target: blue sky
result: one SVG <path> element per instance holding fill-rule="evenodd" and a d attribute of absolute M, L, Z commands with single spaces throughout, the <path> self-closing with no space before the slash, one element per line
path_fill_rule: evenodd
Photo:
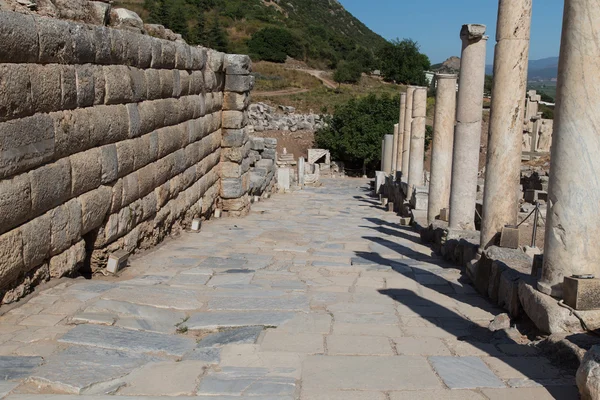
<path fill-rule="evenodd" d="M 493 50 L 495 43 L 495 29 L 498 4 L 498 0 L 364 0 L 339 0 L 345 8 L 374 31 L 387 39 L 410 38 L 419 42 L 422 51 L 430 57 L 432 63 L 441 62 L 453 55 L 460 56 L 461 43 L 459 37 L 460 26 L 466 23 L 481 23 L 487 25 L 490 38 L 488 42 L 487 57 L 489 65 L 493 63 Z M 558 56 L 559 50 L 564 0 L 534 0 L 533 9 L 530 56 L 531 60 Z"/>

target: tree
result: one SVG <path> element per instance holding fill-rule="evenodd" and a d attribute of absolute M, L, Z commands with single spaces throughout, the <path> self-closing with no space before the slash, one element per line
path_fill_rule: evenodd
<path fill-rule="evenodd" d="M 381 64 L 381 71 L 383 76 L 386 81 L 394 81 L 398 83 L 427 86 L 427 81 L 424 73 L 431 67 L 429 58 L 420 52 L 417 42 L 410 39 L 405 39 L 401 41 L 397 39 L 386 43 L 379 51 L 377 55 Z"/>
<path fill-rule="evenodd" d="M 333 116 L 329 118 L 327 127 L 316 132 L 315 140 L 318 147 L 329 149 L 334 158 L 344 162 L 351 166 L 361 167 L 364 175 L 370 169 L 374 169 L 381 156 L 381 141 L 384 135 L 393 132 L 393 128 L 398 119 L 399 97 L 391 97 L 386 95 L 379 97 L 372 94 L 363 98 L 353 99 L 335 109 Z"/>
<path fill-rule="evenodd" d="M 210 29 L 208 30 L 206 39 L 208 47 L 220 51 L 227 52 L 228 43 L 227 34 L 225 30 L 221 27 L 218 14 L 216 14 L 212 25 Z"/>
<path fill-rule="evenodd" d="M 493 76 L 491 75 L 485 75 L 484 90 L 484 94 L 487 95 L 491 96 L 492 95 L 493 81 Z"/>
<path fill-rule="evenodd" d="M 249 50 L 253 58 L 261 60 L 284 63 L 288 55 L 295 58 L 302 55 L 302 47 L 297 39 L 286 29 L 271 27 L 266 27 L 254 33 L 248 43 Z"/>
<path fill-rule="evenodd" d="M 371 51 L 363 47 L 358 47 L 348 55 L 347 60 L 358 64 L 362 72 L 369 73 L 376 69 L 377 69 L 377 61 Z"/>
<path fill-rule="evenodd" d="M 334 73 L 333 77 L 335 81 L 339 84 L 344 83 L 349 83 L 354 84 L 360 81 L 362 73 L 362 69 L 358 62 L 354 62 L 340 61 Z"/>
<path fill-rule="evenodd" d="M 198 10 L 196 18 L 196 25 L 191 29 L 190 38 L 190 44 L 202 44 L 206 43 L 206 35 L 205 31 L 206 27 L 206 21 L 203 10 Z"/>

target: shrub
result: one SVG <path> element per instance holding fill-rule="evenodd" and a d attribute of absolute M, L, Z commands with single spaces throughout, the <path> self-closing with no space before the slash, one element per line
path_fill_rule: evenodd
<path fill-rule="evenodd" d="M 287 56 L 297 58 L 302 55 L 302 47 L 297 39 L 286 29 L 271 27 L 266 27 L 254 33 L 248 43 L 248 47 L 251 54 L 255 59 L 282 63 L 285 62 Z"/>
<path fill-rule="evenodd" d="M 340 61 L 335 72 L 334 73 L 333 78 L 338 84 L 343 83 L 349 83 L 354 84 L 360 81 L 361 76 L 362 72 L 361 66 L 356 62 L 352 62 Z"/>

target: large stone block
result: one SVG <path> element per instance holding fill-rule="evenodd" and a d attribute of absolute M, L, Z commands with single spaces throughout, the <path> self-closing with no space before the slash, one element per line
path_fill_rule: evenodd
<path fill-rule="evenodd" d="M 139 60 L 137 66 L 142 69 L 150 68 L 152 60 L 152 43 L 155 39 L 151 37 L 146 35 L 138 35 L 139 39 Z"/>
<path fill-rule="evenodd" d="M 176 46 L 175 42 L 167 41 L 163 40 L 162 43 L 161 67 L 167 69 L 174 69 L 176 61 Z"/>
<path fill-rule="evenodd" d="M 81 211 L 81 205 L 78 199 L 73 199 L 60 206 L 55 208 L 49 212 L 51 226 L 50 255 L 55 255 L 61 253 L 67 249 L 80 239 L 81 235 L 82 218 Z"/>
<path fill-rule="evenodd" d="M 147 165 L 156 160 L 157 156 L 157 135 L 148 134 L 140 138 L 135 141 L 134 164 L 134 170 L 137 170 Z"/>
<path fill-rule="evenodd" d="M 170 126 L 178 124 L 181 121 L 180 116 L 180 105 L 178 100 L 173 98 L 167 98 L 160 103 L 164 110 L 164 126 Z"/>
<path fill-rule="evenodd" d="M 146 76 L 145 71 L 134 67 L 129 67 L 130 78 L 132 87 L 133 99 L 134 102 L 139 102 L 147 99 L 147 87 Z"/>
<path fill-rule="evenodd" d="M 29 218 L 31 211 L 31 191 L 29 174 L 22 174 L 10 179 L 0 180 L 0 234 L 5 232 L 17 226 Z"/>
<path fill-rule="evenodd" d="M 207 58 L 207 50 L 204 48 L 196 47 L 192 47 L 190 48 L 192 60 L 191 70 L 201 70 L 204 68 Z"/>
<path fill-rule="evenodd" d="M 224 60 L 224 65 L 225 73 L 229 75 L 249 75 L 252 71 L 252 65 L 250 57 L 248 55 L 230 54 L 226 54 Z"/>
<path fill-rule="evenodd" d="M 161 97 L 166 99 L 172 97 L 174 88 L 174 83 L 173 70 L 164 69 L 159 70 L 159 75 L 161 92 Z"/>
<path fill-rule="evenodd" d="M 52 118 L 46 114 L 40 114 L 29 117 L 0 123 L 0 179 L 20 172 L 25 171 L 49 161 L 54 157 L 54 126 Z"/>
<path fill-rule="evenodd" d="M 563 284 L 563 297 L 566 304 L 577 310 L 596 310 L 600 309 L 600 279 L 580 279 L 572 277 L 565 277 Z"/>
<path fill-rule="evenodd" d="M 28 270 L 39 265 L 50 255 L 51 241 L 51 218 L 49 213 L 46 213 L 28 222 L 20 227 L 23 243 L 23 260 L 26 270 Z"/>
<path fill-rule="evenodd" d="M 207 49 L 207 65 L 212 71 L 216 72 L 220 72 L 223 70 L 225 54 L 221 52 L 211 49 Z"/>
<path fill-rule="evenodd" d="M 232 199 L 239 198 L 248 192 L 249 186 L 249 176 L 250 175 L 246 174 L 241 177 L 237 178 L 226 178 L 222 179 L 221 188 L 221 197 L 224 199 Z"/>
<path fill-rule="evenodd" d="M 204 92 L 205 83 L 204 80 L 204 73 L 199 70 L 195 70 L 197 71 L 192 71 L 190 75 L 190 94 L 199 94 Z"/>
<path fill-rule="evenodd" d="M 105 104 L 109 105 L 112 104 L 122 104 L 132 102 L 134 98 L 133 89 L 129 67 L 122 65 L 112 65 L 104 67 L 104 73 L 106 85 Z"/>
<path fill-rule="evenodd" d="M 134 171 L 134 155 L 135 151 L 134 144 L 134 140 L 124 140 L 116 144 L 117 155 L 118 165 L 118 177 L 122 177 Z"/>
<path fill-rule="evenodd" d="M 224 147 L 239 147 L 244 145 L 248 141 L 249 137 L 246 129 L 222 129 L 222 141 L 221 145 Z"/>
<path fill-rule="evenodd" d="M 156 164 L 150 164 L 137 171 L 138 182 L 139 184 L 139 197 L 145 196 L 154 190 L 155 186 L 156 174 Z"/>
<path fill-rule="evenodd" d="M 128 113 L 129 121 L 129 138 L 135 138 L 141 136 L 141 120 L 137 103 L 131 103 L 126 105 Z"/>
<path fill-rule="evenodd" d="M 4 11 L 0 13 L 0 36 L 2 39 L 0 42 L 0 62 L 5 63 L 33 63 L 37 62 L 39 53 L 39 43 L 35 20 L 33 16 L 20 13 Z"/>
<path fill-rule="evenodd" d="M 152 131 L 158 127 L 156 120 L 157 120 L 156 110 L 157 102 L 153 101 L 145 101 L 137 104 L 137 109 L 139 117 L 139 133 L 142 135 L 146 134 Z"/>
<path fill-rule="evenodd" d="M 147 100 L 153 100 L 161 98 L 162 96 L 160 77 L 160 70 L 156 69 L 148 69 L 144 71 L 146 76 L 147 94 Z"/>
<path fill-rule="evenodd" d="M 123 178 L 123 184 L 122 207 L 132 203 L 140 197 L 140 185 L 138 171 L 128 175 Z"/>
<path fill-rule="evenodd" d="M 98 107 L 94 107 L 89 109 L 80 109 L 69 111 L 69 110 L 50 114 L 54 124 L 54 138 L 55 158 L 58 159 L 87 149 L 96 144 L 92 142 L 91 129 L 91 115 L 90 110 L 94 110 Z M 109 122 L 104 119 L 105 125 L 108 126 Z M 94 129 L 101 129 L 95 125 Z"/>
<path fill-rule="evenodd" d="M 204 89 L 205 87 L 206 92 L 212 92 L 216 90 L 217 88 L 217 78 L 215 72 L 210 69 L 205 69 L 203 75 Z"/>
<path fill-rule="evenodd" d="M 117 29 L 109 29 L 108 33 L 110 37 L 110 63 L 115 65 L 119 65 L 124 64 L 124 57 L 126 53 L 125 46 L 124 31 Z"/>
<path fill-rule="evenodd" d="M 73 55 L 74 57 L 73 62 L 77 64 L 86 64 L 95 62 L 95 34 L 93 27 L 89 25 L 79 24 L 71 24 L 71 28 L 70 31 L 72 36 L 71 39 L 73 43 Z"/>
<path fill-rule="evenodd" d="M 71 194 L 71 168 L 69 159 L 62 159 L 54 163 L 43 166 L 30 172 L 31 186 L 32 208 L 33 215 L 38 215 L 61 204 L 70 198 Z"/>
<path fill-rule="evenodd" d="M 178 70 L 179 75 L 179 79 L 180 93 L 181 96 L 185 96 L 189 95 L 190 89 L 190 74 L 189 72 L 184 70 L 180 70 L 179 72 Z"/>
<path fill-rule="evenodd" d="M 518 290 L 520 275 L 515 271 L 508 269 L 503 271 L 500 277 L 498 296 L 498 304 L 506 309 L 511 317 L 516 318 L 520 316 L 521 312 L 521 305 L 519 299 Z"/>
<path fill-rule="evenodd" d="M 254 76 L 250 75 L 226 75 L 225 82 L 225 86 L 223 90 L 232 92 L 243 93 L 251 91 L 254 87 Z"/>
<path fill-rule="evenodd" d="M 76 77 L 77 99 L 77 107 L 88 107 L 94 105 L 95 93 L 95 89 L 94 72 L 95 68 L 89 65 L 78 65 L 76 68 Z"/>
<path fill-rule="evenodd" d="M 64 252 L 51 258 L 49 264 L 50 276 L 53 278 L 59 278 L 65 276 L 71 276 L 82 266 L 86 258 L 85 242 L 81 240 Z"/>
<path fill-rule="evenodd" d="M 93 29 L 95 48 L 95 64 L 102 64 L 106 65 L 111 63 L 111 46 L 110 29 L 104 26 L 94 26 Z"/>
<path fill-rule="evenodd" d="M 100 148 L 101 152 L 101 167 L 102 171 L 101 178 L 101 183 L 104 184 L 112 182 L 118 178 L 118 156 L 117 149 L 115 144 L 109 144 Z"/>
<path fill-rule="evenodd" d="M 93 71 L 94 81 L 94 100 L 93 105 L 99 105 L 104 104 L 105 98 L 106 88 L 103 67 L 98 65 L 99 66 L 91 66 Z"/>
<path fill-rule="evenodd" d="M 100 187 L 92 191 L 86 193 L 79 197 L 82 209 L 82 235 L 83 235 L 100 226 L 108 212 L 111 205 L 112 193 L 111 187 L 101 186 Z"/>
<path fill-rule="evenodd" d="M 190 48 L 187 44 L 181 43 L 176 43 L 176 53 L 175 68 L 181 70 L 188 70 L 192 68 L 192 57 Z"/>
<path fill-rule="evenodd" d="M 89 109 L 90 141 L 95 146 L 118 142 L 127 139 L 129 135 L 129 118 L 126 105 L 117 105 L 105 106 L 96 106 Z M 82 111 L 87 109 L 83 109 L 78 111 Z"/>
<path fill-rule="evenodd" d="M 221 165 L 221 174 L 222 178 L 237 178 L 242 176 L 242 168 L 241 164 L 234 163 L 230 162 L 223 162 Z"/>
<path fill-rule="evenodd" d="M 94 148 L 89 150 L 70 156 L 71 172 L 71 190 L 72 196 L 77 196 L 88 191 L 100 186 L 102 179 L 102 150 L 99 148 Z"/>
<path fill-rule="evenodd" d="M 73 24 L 67 21 L 44 17 L 39 17 L 35 16 L 35 26 L 37 30 L 39 41 L 39 62 L 44 64 L 53 63 L 72 63 L 74 60 L 74 48 L 72 40 L 72 36 L 70 30 Z"/>
<path fill-rule="evenodd" d="M 0 264 L 0 289 L 4 289 L 23 271 L 24 267 L 22 249 L 23 246 L 21 233 L 20 229 L 16 229 L 0 235 L 0 259 L 3 261 Z"/>
<path fill-rule="evenodd" d="M 226 129 L 239 129 L 244 128 L 247 124 L 247 116 L 245 112 L 237 111 L 222 111 L 222 127 Z"/>
<path fill-rule="evenodd" d="M 128 32 L 123 30 L 124 49 L 123 60 L 123 64 L 130 66 L 137 67 L 139 63 L 139 39 L 141 35 L 133 33 Z"/>
<path fill-rule="evenodd" d="M 32 93 L 30 89 L 31 85 L 29 75 L 29 70 L 27 64 L 2 64 L 0 67 L 0 122 L 33 114 L 34 110 Z"/>
<path fill-rule="evenodd" d="M 77 86 L 76 71 L 74 66 L 70 65 L 61 65 L 61 109 L 65 110 L 69 109 L 73 109 L 77 108 Z"/>

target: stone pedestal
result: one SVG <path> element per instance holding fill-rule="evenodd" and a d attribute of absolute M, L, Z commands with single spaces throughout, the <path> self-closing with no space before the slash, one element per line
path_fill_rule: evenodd
<path fill-rule="evenodd" d="M 424 150 L 426 122 L 427 94 L 427 88 L 423 87 L 416 87 L 413 96 L 411 136 L 409 157 L 408 180 L 408 196 L 411 197 L 415 188 L 424 186 L 423 170 L 424 166 Z"/>
<path fill-rule="evenodd" d="M 530 30 L 532 9 L 532 0 L 500 0 L 497 27 L 494 68 L 493 94 L 491 108 L 485 181 L 481 235 L 481 247 L 485 248 L 498 242 L 499 235 L 505 225 L 516 225 L 518 221 L 520 173 L 522 146 L 522 126 L 520 122 L 523 118 L 524 111 L 521 105 L 526 92 Z"/>
<path fill-rule="evenodd" d="M 457 75 L 437 74 L 435 78 L 437 82 L 436 104 L 434 118 L 434 128 L 432 144 L 431 165 L 431 172 L 429 188 L 428 213 L 428 224 L 432 224 L 439 215 L 442 209 L 448 208 L 450 196 L 452 155 L 453 148 L 456 108 L 456 91 Z"/>
<path fill-rule="evenodd" d="M 298 166 L 297 164 L 298 170 L 298 184 L 301 186 L 305 185 L 304 184 L 305 170 L 305 161 L 304 157 L 300 157 L 298 161 Z"/>
<path fill-rule="evenodd" d="M 404 130 L 405 119 L 406 97 L 406 93 L 401 93 L 400 102 L 400 109 L 398 129 L 399 130 L 397 150 L 396 164 L 395 171 L 402 171 L 402 162 Z"/>
<path fill-rule="evenodd" d="M 398 146 L 399 130 L 399 126 L 400 125 L 396 124 L 394 125 L 393 142 L 392 161 L 392 165 L 391 169 L 394 173 L 396 170 L 397 161 L 398 155 Z M 394 175 L 395 177 L 395 172 Z"/>
<path fill-rule="evenodd" d="M 383 167 L 383 171 L 389 176 L 392 171 L 393 147 L 393 143 L 394 135 L 385 135 L 384 140 L 384 148 Z"/>
<path fill-rule="evenodd" d="M 411 138 L 412 118 L 413 96 L 415 89 L 416 88 L 412 86 L 408 86 L 406 93 L 406 103 L 404 118 L 403 150 L 402 155 L 402 181 L 407 183 L 408 177 L 409 167 L 410 145 Z"/>
<path fill-rule="evenodd" d="M 290 189 L 290 169 L 288 168 L 278 168 L 277 171 L 277 181 L 279 192 L 283 193 L 284 192 L 288 192 Z"/>
<path fill-rule="evenodd" d="M 459 81 L 459 89 L 457 103 L 456 125 L 453 151 L 452 178 L 450 201 L 450 217 L 449 226 L 453 229 L 475 230 L 474 220 L 477 185 L 481 130 L 482 123 L 483 94 L 485 75 L 486 44 L 485 25 L 472 24 L 463 26 L 461 32 L 462 45 L 461 66 Z"/>
<path fill-rule="evenodd" d="M 583 274 L 593 274 L 600 278 L 600 248 L 598 241 L 600 230 L 600 213 L 598 209 L 600 202 L 600 135 L 598 131 L 600 124 L 600 82 L 597 75 L 600 68 L 600 2 L 596 0 L 570 0 L 565 2 L 558 79 L 551 161 L 543 272 L 537 289 L 557 297 L 562 295 L 562 284 L 564 277 Z"/>

